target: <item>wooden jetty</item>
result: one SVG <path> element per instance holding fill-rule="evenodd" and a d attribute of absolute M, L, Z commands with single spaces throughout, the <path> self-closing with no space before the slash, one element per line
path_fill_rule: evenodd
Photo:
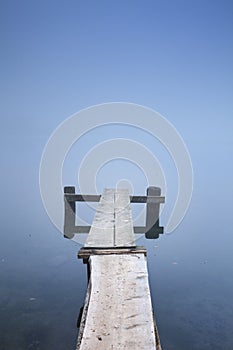
<path fill-rule="evenodd" d="M 147 217 L 146 233 L 149 238 L 157 238 L 162 229 L 159 225 L 159 204 L 165 201 L 158 188 L 148 188 L 146 198 L 140 197 L 136 198 L 130 197 L 127 190 L 105 189 L 103 194 L 98 198 L 99 202 L 92 226 L 84 231 L 89 233 L 85 245 L 78 253 L 78 257 L 87 263 L 89 279 L 87 293 L 83 310 L 76 350 L 106 350 L 110 349 L 155 350 L 161 350 L 159 337 L 153 313 L 148 278 L 148 274 L 145 248 L 137 246 L 135 240 L 135 231 L 133 224 L 130 205 L 130 201 L 146 202 L 150 213 Z M 74 195 L 74 188 L 68 187 L 65 190 L 65 226 L 64 230 L 66 237 L 81 231 L 75 225 L 75 201 L 82 200 L 80 195 Z M 97 196 L 89 196 L 88 200 L 97 201 Z M 153 221 L 151 217 L 152 211 L 158 217 Z"/>

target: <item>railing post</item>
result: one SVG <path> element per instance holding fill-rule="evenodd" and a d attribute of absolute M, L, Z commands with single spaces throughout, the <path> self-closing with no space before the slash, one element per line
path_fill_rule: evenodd
<path fill-rule="evenodd" d="M 64 202 L 65 206 L 64 210 L 64 237 L 68 238 L 70 239 L 74 237 L 75 227 L 76 208 L 76 204 L 75 201 L 68 201 L 65 195 L 68 194 L 75 194 L 75 187 L 71 186 L 67 186 L 65 187 L 64 188 Z"/>
<path fill-rule="evenodd" d="M 155 203 L 155 201 L 153 201 L 153 198 L 148 198 L 147 202 L 146 219 L 146 233 L 145 235 L 147 239 L 155 239 L 159 237 L 159 233 L 163 233 L 163 227 L 159 227 L 159 215 L 160 203 Z M 161 188 L 152 186 L 147 188 L 147 196 L 161 196 Z"/>

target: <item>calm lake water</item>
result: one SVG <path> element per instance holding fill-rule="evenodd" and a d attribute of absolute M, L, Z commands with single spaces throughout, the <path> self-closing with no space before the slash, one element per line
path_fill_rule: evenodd
<path fill-rule="evenodd" d="M 202 217 L 198 222 L 188 215 L 180 226 L 172 235 L 164 235 L 157 240 L 151 240 L 139 239 L 138 244 L 147 246 L 148 252 L 148 264 L 153 304 L 162 345 L 165 350 L 232 350 L 233 346 L 232 265 L 232 238 L 228 228 L 228 222 L 222 223 L 219 231 L 220 219 L 216 218 L 214 228 L 211 220 L 206 220 L 210 223 L 202 226 Z M 79 310 L 84 301 L 86 290 L 86 267 L 75 257 L 80 246 L 63 238 L 48 221 L 41 208 L 38 208 L 38 218 L 27 222 L 22 221 L 20 232 L 17 228 L 16 222 L 11 221 L 4 231 L 1 249 L 1 276 L 0 299 L 1 316 L 0 321 L 1 329 L 0 350 L 16 350 L 71 350 L 75 348 L 77 333 L 76 323 Z M 39 223 L 40 214 L 44 217 L 43 224 Z"/>

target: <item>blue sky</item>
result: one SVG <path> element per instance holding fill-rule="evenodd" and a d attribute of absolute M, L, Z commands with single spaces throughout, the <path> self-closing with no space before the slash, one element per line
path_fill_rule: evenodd
<path fill-rule="evenodd" d="M 222 187 L 227 191 L 232 167 L 230 159 L 232 120 L 232 33 L 233 29 L 232 18 L 233 5 L 231 1 L 102 1 L 42 1 L 38 2 L 24 1 L 1 1 L 1 109 L 3 165 L 2 183 L 11 183 L 12 190 L 20 194 L 30 188 L 32 200 L 38 203 L 38 171 L 41 154 L 44 146 L 53 130 L 70 115 L 83 108 L 103 102 L 118 101 L 134 102 L 155 109 L 173 123 L 184 139 L 189 149 L 194 167 L 197 195 L 200 199 L 206 191 L 211 199 L 213 195 L 212 187 Z"/>
<path fill-rule="evenodd" d="M 229 172 L 232 168 L 228 152 L 232 146 L 231 138 L 232 122 L 232 32 L 233 28 L 232 19 L 233 5 L 231 1 L 99 1 L 42 1 L 38 2 L 24 1 L 1 1 L 1 113 L 3 152 L 3 182 L 11 180 L 12 186 L 19 191 L 29 186 L 36 194 L 38 190 L 37 176 L 40 157 L 44 146 L 52 131 L 66 118 L 80 109 L 103 102 L 122 101 L 138 103 L 155 109 L 173 123 L 184 139 L 189 149 L 193 161 L 195 178 L 199 188 L 205 191 L 207 182 L 212 186 L 226 186 Z M 20 187 L 15 179 L 15 167 L 20 179 Z"/>
<path fill-rule="evenodd" d="M 2 83 L 5 113 L 10 113 L 9 108 L 10 100 L 20 108 L 22 118 L 47 120 L 47 124 L 53 127 L 67 116 L 86 106 L 102 102 L 125 100 L 142 104 L 155 108 L 173 120 L 188 120 L 196 118 L 203 121 L 203 113 L 215 111 L 227 113 L 232 82 L 231 75 L 232 47 L 231 43 L 232 27 L 232 1 L 226 1 L 111 1 L 68 1 L 42 1 L 38 2 L 24 1 L 2 1 L 1 6 L 1 21 Z M 34 110 L 34 118 L 27 111 Z"/>

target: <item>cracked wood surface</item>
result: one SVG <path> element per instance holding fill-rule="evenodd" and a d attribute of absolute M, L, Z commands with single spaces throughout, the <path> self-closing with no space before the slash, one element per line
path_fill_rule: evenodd
<path fill-rule="evenodd" d="M 120 189 L 116 190 L 112 189 L 105 189 L 98 205 L 93 223 L 84 246 L 85 248 L 102 247 L 120 247 L 135 246 L 135 239 L 130 204 L 130 198 L 128 190 Z"/>
<path fill-rule="evenodd" d="M 148 279 L 147 263 L 144 254 L 131 254 L 129 255 L 105 255 L 91 256 L 89 260 L 91 271 L 89 284 L 90 292 L 90 296 L 87 300 L 88 305 L 86 307 L 87 311 L 82 320 L 84 326 L 82 332 L 82 337 L 78 342 L 77 350 L 97 350 L 118 349 L 149 350 L 156 349 L 156 327 L 154 323 Z"/>

